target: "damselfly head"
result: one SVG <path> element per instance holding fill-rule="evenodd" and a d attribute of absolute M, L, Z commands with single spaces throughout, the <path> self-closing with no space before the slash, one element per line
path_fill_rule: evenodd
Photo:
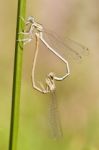
<path fill-rule="evenodd" d="M 51 72 L 48 74 L 48 78 L 52 80 L 54 79 L 55 75 L 53 72 Z"/>
<path fill-rule="evenodd" d="M 27 25 L 31 23 L 32 25 L 35 21 L 33 17 L 34 16 L 29 16 L 27 19 L 26 24 Z"/>
<path fill-rule="evenodd" d="M 43 26 L 40 24 L 39 23 L 35 23 L 35 26 L 38 31 L 41 32 L 43 31 Z"/>

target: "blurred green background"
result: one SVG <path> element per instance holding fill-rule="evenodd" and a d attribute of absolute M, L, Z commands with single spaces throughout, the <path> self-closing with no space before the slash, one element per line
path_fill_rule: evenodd
<path fill-rule="evenodd" d="M 71 76 L 64 81 L 56 83 L 57 91 L 56 91 L 62 126 L 64 137 L 58 141 L 51 138 L 50 133 L 48 122 L 48 109 L 51 96 L 47 95 L 43 95 L 39 93 L 32 88 L 31 77 L 32 62 L 34 55 L 34 48 L 33 42 L 25 46 L 23 60 L 22 83 L 21 91 L 20 110 L 20 120 L 19 127 L 18 146 L 18 150 L 51 150 L 95 150 L 99 150 L 99 68 L 99 27 L 99 0 L 53 0 L 27 0 L 27 12 L 26 16 L 32 15 L 39 23 L 43 24 L 45 28 L 51 29 L 57 33 L 68 36 L 77 41 L 85 45 L 89 48 L 89 55 L 83 59 L 81 63 L 74 61 L 70 61 Z M 8 148 L 9 131 L 10 123 L 11 99 L 12 90 L 13 70 L 14 54 L 16 23 L 17 5 L 17 1 L 9 0 L 11 1 L 2 1 L 0 5 L 0 150 L 7 150 Z M 45 48 L 41 48 L 38 58 L 37 68 L 36 72 L 38 81 L 44 80 L 47 72 L 54 71 L 60 74 L 64 69 L 61 63 L 51 54 Z"/>

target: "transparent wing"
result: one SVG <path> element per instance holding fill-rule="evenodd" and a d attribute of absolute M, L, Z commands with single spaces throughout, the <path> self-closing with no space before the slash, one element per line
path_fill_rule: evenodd
<path fill-rule="evenodd" d="M 69 61 L 73 60 L 73 59 L 78 61 L 81 60 L 82 60 L 82 58 L 86 55 L 88 55 L 89 51 L 89 49 L 83 45 L 73 40 L 66 37 L 63 38 L 59 36 L 54 32 L 46 30 L 44 32 L 44 38 L 50 46 L 58 52 L 66 59 Z"/>
<path fill-rule="evenodd" d="M 62 130 L 59 116 L 58 111 L 57 105 L 57 101 L 55 92 L 51 92 L 51 96 L 52 98 L 51 99 L 49 111 L 49 119 L 51 128 L 52 134 L 54 138 L 60 138 L 63 134 L 62 135 Z"/>

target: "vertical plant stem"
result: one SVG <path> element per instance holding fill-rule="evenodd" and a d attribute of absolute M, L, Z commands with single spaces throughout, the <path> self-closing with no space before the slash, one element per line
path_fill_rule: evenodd
<path fill-rule="evenodd" d="M 24 18 L 25 18 L 26 6 L 26 0 L 18 0 L 17 17 L 16 35 L 15 47 L 15 51 L 14 66 L 13 83 L 12 95 L 12 99 L 11 116 L 10 130 L 9 145 L 9 150 L 17 150 L 18 133 L 19 119 L 20 103 L 20 98 L 21 82 L 22 66 L 23 49 L 23 43 L 20 48 L 20 43 L 17 41 L 20 37 L 20 35 L 18 33 L 24 28 L 24 24 L 20 18 L 20 16 Z M 21 36 L 22 39 L 22 34 Z"/>

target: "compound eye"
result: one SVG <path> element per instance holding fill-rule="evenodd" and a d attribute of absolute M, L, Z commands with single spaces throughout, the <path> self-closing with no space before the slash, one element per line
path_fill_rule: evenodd
<path fill-rule="evenodd" d="M 53 80 L 53 76 L 51 74 L 50 76 L 51 80 Z"/>
<path fill-rule="evenodd" d="M 29 22 L 33 23 L 34 22 L 34 18 L 31 16 L 29 16 L 27 20 Z"/>
<path fill-rule="evenodd" d="M 54 73 L 52 72 L 50 73 L 48 74 L 50 75 L 48 75 L 51 80 L 55 79 L 54 78 Z"/>

